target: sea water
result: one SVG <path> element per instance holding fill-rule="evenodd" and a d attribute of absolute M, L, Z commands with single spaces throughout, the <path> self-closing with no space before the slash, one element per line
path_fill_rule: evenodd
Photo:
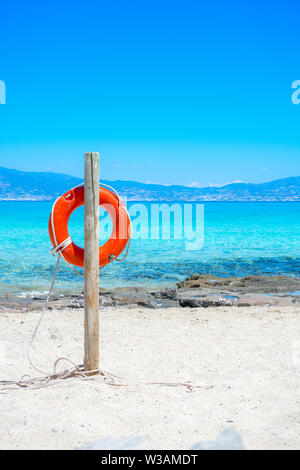
<path fill-rule="evenodd" d="M 266 275 L 279 274 L 300 277 L 300 203 L 212 203 L 204 203 L 204 243 L 202 249 L 188 250 L 184 239 L 169 239 L 133 238 L 127 259 L 122 263 L 114 262 L 102 269 L 100 275 L 100 283 L 103 288 L 110 288 L 124 286 L 174 286 L 176 282 L 193 273 L 210 274 L 223 277 L 262 274 Z M 29 202 L 1 201 L 0 206 L 0 297 L 30 297 L 44 295 L 47 291 L 53 275 L 56 260 L 50 253 L 51 246 L 48 234 L 48 219 L 52 206 L 51 202 Z M 62 294 L 82 292 L 83 287 L 83 278 L 72 271 L 65 263 L 61 261 L 55 286 L 55 293 Z M 69 225 L 69 233 L 78 245 L 83 246 L 83 207 L 72 213 Z M 151 218 L 140 222 L 147 231 L 151 232 Z M 102 244 L 108 236 L 101 230 Z M 145 207 L 150 211 L 151 202 L 144 202 Z M 130 202 L 128 206 L 129 210 L 136 203 Z M 174 230 L 176 220 L 170 223 Z M 184 209 L 185 204 L 177 202 Z"/>

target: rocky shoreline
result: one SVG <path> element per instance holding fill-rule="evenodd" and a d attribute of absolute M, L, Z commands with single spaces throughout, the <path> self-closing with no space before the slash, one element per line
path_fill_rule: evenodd
<path fill-rule="evenodd" d="M 175 287 L 166 289 L 139 287 L 125 287 L 108 290 L 100 288 L 100 307 L 135 308 L 141 307 L 152 309 L 158 308 L 187 307 L 195 308 L 202 307 L 237 306 L 241 307 L 252 306 L 284 306 L 300 304 L 300 278 L 283 276 L 253 276 L 222 278 L 210 275 L 193 274 L 184 281 L 178 282 Z M 45 299 L 41 297 L 36 297 L 32 299 L 3 299 L 0 303 L 0 311 L 39 311 L 45 306 Z M 83 307 L 83 293 L 64 296 L 53 295 L 48 305 L 48 309 L 71 309 Z"/>

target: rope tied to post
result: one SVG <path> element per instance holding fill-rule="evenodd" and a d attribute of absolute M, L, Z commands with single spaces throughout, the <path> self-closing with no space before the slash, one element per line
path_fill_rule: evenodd
<path fill-rule="evenodd" d="M 72 242 L 72 240 L 71 236 L 69 236 L 62 242 L 58 245 L 56 245 L 52 250 L 51 248 L 50 253 L 54 256 L 57 251 L 60 255 Z"/>

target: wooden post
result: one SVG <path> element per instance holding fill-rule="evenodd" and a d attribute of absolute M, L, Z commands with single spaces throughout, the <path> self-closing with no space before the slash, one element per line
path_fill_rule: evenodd
<path fill-rule="evenodd" d="M 85 174 L 84 197 L 84 294 L 84 303 L 85 307 L 84 316 L 85 348 L 84 363 L 85 371 L 91 371 L 99 368 L 99 154 L 95 152 L 85 153 Z"/>

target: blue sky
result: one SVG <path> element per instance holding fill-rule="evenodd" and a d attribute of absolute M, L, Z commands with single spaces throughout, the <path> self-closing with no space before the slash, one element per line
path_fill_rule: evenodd
<path fill-rule="evenodd" d="M 9 0 L 1 4 L 0 55 L 0 80 L 5 80 L 7 93 L 6 104 L 0 106 L 0 165 L 18 169 L 63 172 L 79 176 L 83 174 L 83 151 L 100 151 L 103 179 L 129 179 L 153 183 L 196 185 L 219 184 L 235 181 L 261 182 L 282 177 L 300 175 L 300 105 L 291 104 L 292 82 L 300 78 L 299 5 L 296 1 L 148 1 L 21 1 Z"/>

